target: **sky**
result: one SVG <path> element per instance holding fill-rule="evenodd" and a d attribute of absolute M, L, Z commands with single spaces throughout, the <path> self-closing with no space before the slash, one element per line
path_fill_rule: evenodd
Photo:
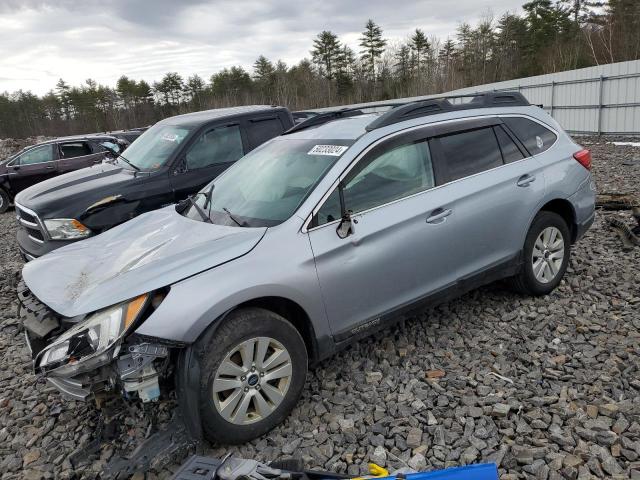
<path fill-rule="evenodd" d="M 112 87 L 122 74 L 138 80 L 157 81 L 168 71 L 176 71 L 186 79 L 189 75 L 198 74 L 206 79 L 223 68 L 238 64 L 249 70 L 259 55 L 293 64 L 309 55 L 313 39 L 321 30 L 331 30 L 357 52 L 359 35 L 369 17 L 383 28 L 384 35 L 391 43 L 404 41 L 416 27 L 428 34 L 444 39 L 455 34 L 457 26 L 463 22 L 473 23 L 490 14 L 497 18 L 506 11 L 519 12 L 524 0 L 239 0 L 232 1 L 222 0 L 0 0 L 0 92 L 26 90 L 42 95 L 54 88 L 59 78 L 73 85 L 79 85 L 89 78 Z"/>

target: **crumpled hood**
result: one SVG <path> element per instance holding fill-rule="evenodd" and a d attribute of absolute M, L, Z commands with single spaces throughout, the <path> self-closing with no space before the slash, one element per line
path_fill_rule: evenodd
<path fill-rule="evenodd" d="M 177 213 L 172 205 L 161 209 L 144 214 L 97 236 L 63 247 L 25 265 L 22 272 L 26 284 L 36 297 L 63 316 L 70 317 L 89 313 L 171 284 L 246 254 L 258 243 L 265 233 L 266 228 L 247 228 L 222 226 L 191 220 Z"/>

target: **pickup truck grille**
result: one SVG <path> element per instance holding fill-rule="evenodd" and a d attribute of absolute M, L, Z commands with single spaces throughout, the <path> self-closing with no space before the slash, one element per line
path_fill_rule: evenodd
<path fill-rule="evenodd" d="M 21 227 L 25 229 L 30 239 L 38 243 L 44 243 L 45 237 L 44 229 L 41 222 L 36 213 L 16 203 L 15 205 L 16 209 L 16 217 Z"/>

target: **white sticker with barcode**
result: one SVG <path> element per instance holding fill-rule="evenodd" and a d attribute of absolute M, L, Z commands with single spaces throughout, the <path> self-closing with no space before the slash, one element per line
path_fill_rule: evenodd
<path fill-rule="evenodd" d="M 348 148 L 347 146 L 333 145 L 315 145 L 308 153 L 308 155 L 320 155 L 339 156 L 343 154 Z"/>

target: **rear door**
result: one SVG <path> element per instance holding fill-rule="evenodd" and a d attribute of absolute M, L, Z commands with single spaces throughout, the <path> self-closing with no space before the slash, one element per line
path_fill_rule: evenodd
<path fill-rule="evenodd" d="M 533 210 L 544 193 L 545 184 L 541 167 L 535 158 L 528 157 L 521 145 L 504 127 L 498 118 L 486 125 L 478 128 L 466 129 L 461 125 L 448 127 L 446 132 L 433 138 L 430 143 L 435 157 L 442 168 L 446 183 L 441 189 L 446 200 L 440 208 L 450 211 L 450 241 L 446 251 L 451 270 L 460 281 L 487 272 L 493 267 L 499 268 L 518 261 L 523 239 Z"/>
<path fill-rule="evenodd" d="M 55 144 L 47 144 L 32 148 L 17 157 L 7 166 L 9 183 L 14 194 L 42 181 L 52 177 L 58 174 L 58 168 L 56 162 L 58 155 L 57 149 Z"/>
<path fill-rule="evenodd" d="M 308 234 L 314 255 L 322 293 L 333 332 L 338 341 L 385 321 L 385 316 L 444 286 L 450 279 L 447 275 L 447 250 L 450 234 L 446 215 L 427 223 L 427 217 L 445 201 L 437 186 L 438 173 L 433 164 L 426 137 L 415 131 L 414 134 L 403 134 L 380 144 L 364 156 L 342 180 L 316 212 Z M 353 232 L 345 238 L 340 238 L 336 232 L 341 214 L 341 202 L 344 210 L 352 212 Z"/>
<path fill-rule="evenodd" d="M 245 121 L 245 126 L 250 150 L 256 148 L 269 140 L 282 134 L 285 130 L 280 116 L 276 113 L 250 118 Z"/>
<path fill-rule="evenodd" d="M 173 186 L 175 201 L 181 200 L 198 191 L 232 164 L 244 155 L 246 142 L 243 138 L 243 133 L 239 122 L 207 128 L 195 137 L 179 160 L 178 165 L 173 171 L 171 181 Z"/>
<path fill-rule="evenodd" d="M 96 150 L 89 141 L 70 141 L 68 142 L 62 142 L 58 144 L 59 152 L 58 170 L 60 174 L 72 171 L 91 166 L 102 161 L 105 156 L 105 152 Z"/>

